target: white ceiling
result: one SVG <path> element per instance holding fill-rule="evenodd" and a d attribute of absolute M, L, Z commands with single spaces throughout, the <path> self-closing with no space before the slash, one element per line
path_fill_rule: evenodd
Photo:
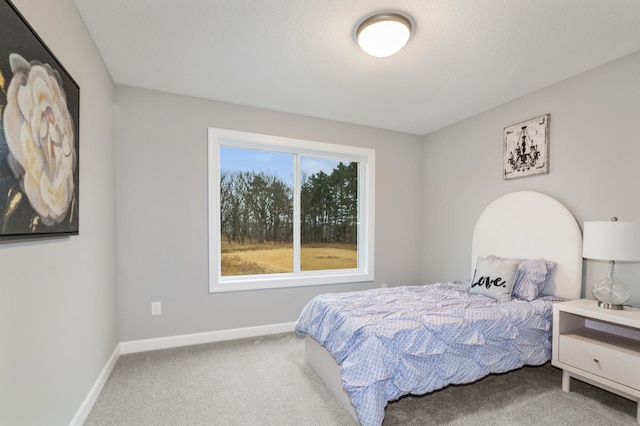
<path fill-rule="evenodd" d="M 623 56 L 640 50 L 640 0 L 215 0 L 74 0 L 116 84 L 121 84 L 405 132 L 420 135 L 428 133 Z M 356 25 L 373 12 L 404 11 L 415 23 L 414 34 L 403 50 L 390 58 L 372 58 L 360 50 L 353 39 Z"/>

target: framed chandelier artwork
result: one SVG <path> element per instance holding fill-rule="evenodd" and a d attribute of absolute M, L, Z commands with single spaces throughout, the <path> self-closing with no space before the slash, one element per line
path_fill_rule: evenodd
<path fill-rule="evenodd" d="M 549 173 L 549 134 L 550 114 L 546 114 L 535 118 L 504 128 L 503 143 L 503 179 L 509 179 L 545 173 Z"/>
<path fill-rule="evenodd" d="M 79 86 L 15 7 L 9 0 L 0 0 L 0 241 L 70 235 L 79 234 Z"/>

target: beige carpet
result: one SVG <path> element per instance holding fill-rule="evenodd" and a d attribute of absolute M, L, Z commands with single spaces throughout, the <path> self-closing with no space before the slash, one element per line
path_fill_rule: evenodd
<path fill-rule="evenodd" d="M 291 333 L 126 355 L 120 357 L 85 425 L 352 425 L 357 424 L 342 408 L 304 361 L 304 342 Z M 561 371 L 548 364 L 540 367 L 528 367 L 506 374 L 491 376 L 470 385 L 452 386 L 425 396 L 403 398 L 387 406 L 384 425 L 615 425 L 635 424 L 636 403 L 572 379 L 572 393 L 561 393 Z"/>

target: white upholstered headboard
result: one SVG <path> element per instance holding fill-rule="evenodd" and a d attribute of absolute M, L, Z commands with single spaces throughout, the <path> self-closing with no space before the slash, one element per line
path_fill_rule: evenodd
<path fill-rule="evenodd" d="M 557 262 L 554 275 L 543 292 L 546 295 L 553 295 L 570 299 L 577 299 L 581 297 L 582 287 L 582 236 L 578 223 L 568 209 L 552 197 L 541 193 L 529 191 L 520 191 L 505 195 L 497 199 L 487 206 L 477 221 L 473 236 L 472 247 L 472 275 L 478 257 L 493 255 L 510 258 L 543 258 Z"/>

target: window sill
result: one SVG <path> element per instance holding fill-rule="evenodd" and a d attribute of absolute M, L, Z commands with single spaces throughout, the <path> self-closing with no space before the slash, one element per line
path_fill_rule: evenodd
<path fill-rule="evenodd" d="M 233 278 L 227 278 L 223 281 L 214 281 L 210 282 L 209 289 L 209 293 L 217 293 L 247 291 L 283 288 L 297 288 L 311 286 L 346 284 L 374 281 L 374 274 L 356 271 L 352 273 L 348 272 L 344 273 L 328 274 L 321 276 L 316 275 L 312 276 L 305 276 L 304 274 L 294 275 L 279 275 L 276 277 L 245 278 L 247 277 Z"/>

